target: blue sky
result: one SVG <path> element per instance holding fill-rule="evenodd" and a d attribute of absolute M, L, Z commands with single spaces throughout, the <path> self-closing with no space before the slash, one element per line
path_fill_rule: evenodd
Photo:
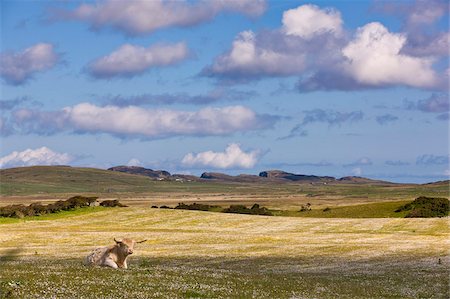
<path fill-rule="evenodd" d="M 449 69 L 449 9 L 447 1 L 266 1 L 262 0 L 204 1 L 6 1 L 1 2 L 1 39 L 0 72 L 1 79 L 0 118 L 1 146 L 0 167 L 64 164 L 105 168 L 118 165 L 137 165 L 179 173 L 199 174 L 204 171 L 218 171 L 232 174 L 253 173 L 269 169 L 282 169 L 290 172 L 341 177 L 354 175 L 400 182 L 425 182 L 448 179 L 449 173 L 448 129 L 449 109 L 448 83 Z"/>

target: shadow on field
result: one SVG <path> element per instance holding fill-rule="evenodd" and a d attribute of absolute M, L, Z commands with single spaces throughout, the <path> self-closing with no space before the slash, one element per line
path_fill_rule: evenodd
<path fill-rule="evenodd" d="M 3 262 L 5 262 L 9 261 L 13 261 L 19 258 L 21 252 L 23 252 L 23 249 L 21 248 L 14 248 L 6 251 L 1 254 L 0 255 L 0 268 Z"/>

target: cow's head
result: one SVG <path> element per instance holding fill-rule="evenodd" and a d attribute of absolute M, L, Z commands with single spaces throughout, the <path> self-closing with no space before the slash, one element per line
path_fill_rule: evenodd
<path fill-rule="evenodd" d="M 126 256 L 132 254 L 133 254 L 134 247 L 136 243 L 142 243 L 146 241 L 147 240 L 137 241 L 128 238 L 118 239 L 114 238 L 114 240 L 119 247 L 119 250 Z"/>

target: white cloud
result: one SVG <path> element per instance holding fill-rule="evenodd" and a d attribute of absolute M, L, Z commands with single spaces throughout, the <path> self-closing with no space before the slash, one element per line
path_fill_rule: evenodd
<path fill-rule="evenodd" d="M 135 158 L 133 158 L 129 160 L 127 164 L 127 166 L 142 166 L 142 165 L 141 161 Z"/>
<path fill-rule="evenodd" d="M 59 55 L 54 50 L 54 45 L 47 43 L 38 43 L 19 52 L 4 52 L 0 54 L 0 76 L 8 83 L 14 85 L 19 85 L 24 83 L 32 77 L 35 73 L 45 71 L 55 66 L 60 59 Z"/>
<path fill-rule="evenodd" d="M 259 151 L 255 151 L 247 152 L 242 151 L 239 144 L 233 143 L 228 145 L 224 152 L 218 152 L 208 151 L 195 154 L 196 153 L 187 153 L 182 160 L 182 164 L 186 166 L 191 166 L 209 167 L 221 169 L 236 168 L 251 168 L 257 163 L 258 159 Z"/>
<path fill-rule="evenodd" d="M 357 167 L 352 169 L 352 174 L 356 176 L 361 176 L 363 171 L 362 170 L 360 167 Z"/>
<path fill-rule="evenodd" d="M 360 83 L 376 86 L 383 85 L 391 85 L 402 84 L 415 87 L 431 87 L 437 84 L 437 76 L 432 67 L 433 60 L 428 58 L 421 58 L 400 54 L 401 49 L 405 44 L 406 38 L 403 34 L 391 33 L 380 23 L 374 22 L 357 29 L 355 38 L 346 47 L 342 49 L 342 53 L 348 60 L 344 68 L 350 76 Z"/>
<path fill-rule="evenodd" d="M 266 5 L 265 0 L 238 0 L 216 1 L 203 0 L 194 2 L 190 1 L 168 0 L 170 1 L 154 0 L 149 1 L 135 0 L 120 1 L 108 0 L 93 5 L 89 4 L 82 4 L 72 11 L 57 11 L 54 18 L 59 19 L 73 19 L 87 22 L 95 29 L 107 27 L 117 29 L 130 35 L 145 34 L 149 34 L 156 30 L 168 27 L 187 27 L 211 20 L 218 14 L 222 12 L 235 12 L 244 14 L 252 17 L 261 15 L 265 11 Z"/>
<path fill-rule="evenodd" d="M 267 115 L 258 115 L 251 109 L 241 106 L 228 106 L 220 108 L 207 107 L 197 111 L 185 111 L 165 109 L 147 109 L 134 106 L 122 107 L 108 105 L 103 107 L 87 103 L 81 103 L 74 106 L 65 108 L 59 111 L 34 111 L 27 109 L 17 110 L 14 115 L 15 127 L 22 133 L 52 134 L 63 131 L 70 131 L 82 133 L 107 133 L 121 137 L 159 138 L 180 135 L 196 135 L 200 136 L 213 135 L 226 135 L 241 131 L 257 130 L 271 127 L 278 117 Z"/>
<path fill-rule="evenodd" d="M 411 34 L 391 32 L 380 23 L 374 22 L 358 28 L 354 36 L 344 31 L 342 18 L 339 11 L 329 8 L 320 8 L 314 5 L 303 5 L 283 12 L 282 28 L 257 32 L 247 31 L 242 32 L 236 37 L 228 51 L 215 58 L 212 64 L 203 69 L 202 75 L 238 83 L 242 81 L 260 79 L 266 77 L 299 76 L 297 87 L 301 92 L 319 90 L 356 90 L 404 86 L 419 88 L 440 90 L 448 87 L 448 77 L 445 72 L 439 73 L 432 68 L 439 63 L 439 55 L 448 54 L 448 34 L 442 34 L 435 38 L 429 38 L 431 45 L 424 47 L 425 42 L 413 40 Z"/>
<path fill-rule="evenodd" d="M 245 31 L 240 33 L 233 42 L 231 50 L 227 53 L 218 57 L 212 66 L 204 70 L 204 74 L 209 74 L 222 75 L 232 77 L 247 76 L 251 77 L 270 76 L 289 76 L 297 73 L 304 69 L 304 55 L 301 53 L 292 54 L 274 50 L 267 47 L 260 46 L 256 44 L 257 38 L 252 31 Z"/>
<path fill-rule="evenodd" d="M 282 24 L 283 22 L 283 29 L 287 35 L 293 35 L 303 37 L 301 38 L 309 39 L 315 35 L 328 32 L 340 37 L 342 33 L 342 24 L 343 22 L 341 18 L 340 12 L 334 9 L 321 9 L 315 5 L 308 4 L 297 7 L 297 8 L 288 10 L 283 13 Z"/>
<path fill-rule="evenodd" d="M 184 42 L 179 42 L 181 43 L 162 45 L 164 44 L 154 45 L 147 48 L 128 44 L 122 45 L 120 48 L 108 55 L 100 58 L 91 63 L 88 67 L 88 71 L 95 77 L 100 78 L 125 77 L 129 77 L 144 73 L 144 72 L 153 67 L 172 65 L 177 63 L 187 58 L 189 54 L 189 50 Z"/>
<path fill-rule="evenodd" d="M 21 152 L 15 151 L 8 155 L 0 158 L 0 168 L 16 167 L 23 166 L 46 165 L 66 165 L 72 161 L 73 161 L 73 157 L 66 153 L 61 153 L 55 152 L 50 149 L 46 147 L 42 147 L 35 149 L 28 149 Z"/>

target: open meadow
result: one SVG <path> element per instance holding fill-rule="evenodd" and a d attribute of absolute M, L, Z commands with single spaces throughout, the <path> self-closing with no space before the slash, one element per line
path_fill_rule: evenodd
<path fill-rule="evenodd" d="M 446 298 L 448 294 L 449 241 L 448 218 L 426 219 L 338 219 L 254 216 L 195 211 L 171 210 L 130 207 L 126 208 L 86 208 L 82 212 L 47 216 L 38 220 L 9 219 L 0 223 L 0 276 L 2 297 L 23 298 L 216 298 L 384 298 Z M 83 257 L 96 246 L 112 244 L 113 238 L 122 236 L 149 240 L 137 247 L 128 270 L 115 270 L 104 268 L 88 268 L 82 264 Z"/>
<path fill-rule="evenodd" d="M 210 182 L 155 182 L 139 176 L 86 169 L 71 169 L 59 175 L 34 167 L 33 172 L 13 174 L 3 171 L 0 183 L 1 207 L 10 204 L 50 203 L 86 191 L 83 195 L 100 196 L 99 200 L 118 199 L 129 206 L 122 208 L 87 207 L 76 210 L 23 218 L 0 218 L 0 298 L 304 298 L 449 298 L 449 218 L 404 218 L 405 212 L 395 213 L 397 208 L 421 195 L 447 197 L 448 182 L 424 185 L 368 184 L 249 184 Z M 138 244 L 126 270 L 83 266 L 83 259 L 94 247 L 112 245 L 114 237 L 128 237 L 138 240 L 147 239 L 146 243 Z M 275 216 L 246 215 L 172 209 L 150 208 L 155 205 L 177 206 L 178 202 L 211 204 L 226 207 L 232 204 L 250 205 L 257 203 L 269 208 Z M 298 211 L 306 202 L 311 204 L 311 211 Z"/>

